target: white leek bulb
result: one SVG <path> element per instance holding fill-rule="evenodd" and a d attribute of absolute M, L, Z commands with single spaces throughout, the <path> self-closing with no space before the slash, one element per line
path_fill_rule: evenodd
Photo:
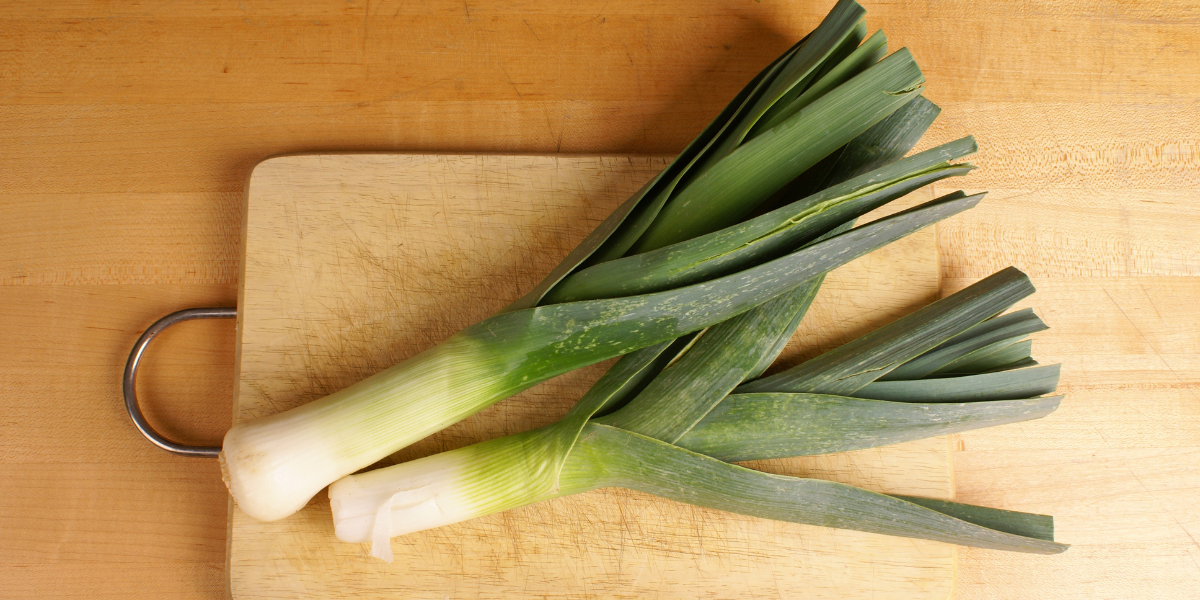
<path fill-rule="evenodd" d="M 495 400 L 498 381 L 495 362 L 487 359 L 479 344 L 457 336 L 421 355 L 322 399 L 279 414 L 236 425 L 226 434 L 220 459 L 224 479 L 241 510 L 257 520 L 270 521 L 284 518 L 303 508 L 312 497 L 331 482 L 382 459 L 430 433 L 440 430 Z"/>
<path fill-rule="evenodd" d="M 472 519 L 555 496 L 554 463 L 548 450 L 553 437 L 545 434 L 544 429 L 504 437 L 381 469 L 342 478 L 329 487 L 329 496 L 337 539 L 348 542 L 372 542 L 371 555 L 392 562 L 391 538 Z"/>

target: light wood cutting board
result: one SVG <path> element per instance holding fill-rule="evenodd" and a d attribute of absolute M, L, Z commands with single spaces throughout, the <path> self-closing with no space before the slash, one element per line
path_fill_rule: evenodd
<path fill-rule="evenodd" d="M 255 167 L 248 185 L 239 321 L 237 420 L 275 413 L 326 395 L 430 347 L 461 328 L 489 316 L 530 288 L 606 215 L 669 161 L 665 158 L 360 154 L 293 156 L 270 159 Z M 327 497 L 322 492 L 299 514 L 275 523 L 257 523 L 235 508 L 230 514 L 228 577 L 234 598 L 297 598 L 632 597 L 947 598 L 953 590 L 955 549 L 951 545 L 762 520 L 689 506 L 621 489 L 609 489 L 557 500 L 393 540 L 396 561 L 389 565 L 366 556 L 366 545 L 341 543 L 334 538 Z M 935 299 L 938 291 L 935 236 L 930 228 L 833 272 L 779 364 L 791 364 L 833 347 Z M 833 479 L 884 492 L 950 498 L 954 492 L 945 437 L 825 457 L 767 461 L 752 466 L 773 472 Z M 564 414 L 609 362 L 550 380 L 400 452 L 391 460 L 406 460 L 551 423 Z"/>

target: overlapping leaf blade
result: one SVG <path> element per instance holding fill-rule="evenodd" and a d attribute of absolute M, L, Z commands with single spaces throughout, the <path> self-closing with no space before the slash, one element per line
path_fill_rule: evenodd
<path fill-rule="evenodd" d="M 1045 323 L 1033 313 L 1032 308 L 989 319 L 922 355 L 896 368 L 879 379 L 883 381 L 920 379 L 936 373 L 952 372 L 996 351 L 1003 349 L 1033 333 L 1047 329 Z"/>
<path fill-rule="evenodd" d="M 904 381 L 876 381 L 854 392 L 855 397 L 902 402 L 965 402 L 1029 398 L 1051 393 L 1058 387 L 1060 365 L 1048 365 L 1031 368 L 1023 368 L 983 374 Z"/>
<path fill-rule="evenodd" d="M 710 329 L 680 360 L 653 382 L 627 406 L 620 411 L 599 421 L 672 443 L 697 423 L 739 383 L 760 374 L 778 355 L 808 309 L 822 281 L 822 275 L 795 290 Z M 856 138 L 842 150 L 829 170 L 807 175 L 815 179 L 845 178 L 884 162 L 898 159 L 917 143 L 939 112 L 932 103 L 918 99 Z M 895 179 L 896 175 L 924 171 L 975 150 L 974 141 L 967 138 L 898 162 L 891 168 L 883 168 L 841 185 L 836 185 L 831 193 L 813 200 L 802 200 L 799 204 L 818 205 L 822 198 L 836 197 L 845 190 L 860 189 L 873 183 Z M 852 217 L 830 234 L 847 231 L 854 221 Z"/>
<path fill-rule="evenodd" d="M 882 31 L 878 31 L 860 46 L 855 47 L 843 58 L 836 53 L 829 69 L 820 73 L 817 81 L 794 99 L 788 102 L 777 102 L 754 126 L 747 136 L 751 138 L 778 125 L 810 104 L 816 99 L 860 73 L 883 58 L 887 51 L 887 40 Z M 862 37 L 851 37 L 846 41 L 859 40 Z M 859 25 L 865 34 L 865 25 Z"/>
<path fill-rule="evenodd" d="M 949 161 L 975 151 L 974 139 L 964 138 L 864 174 L 745 222 L 656 250 L 592 266 L 576 272 L 565 278 L 547 296 L 547 301 L 555 303 L 647 293 L 702 281 L 773 258 L 814 240 L 838 226 L 928 184 L 948 177 L 965 175 L 973 168 L 968 165 L 951 165 Z"/>
<path fill-rule="evenodd" d="M 986 527 L 952 515 L 968 516 L 970 509 L 956 507 L 946 501 L 921 503 L 830 481 L 774 475 L 748 469 L 627 431 L 598 424 L 588 424 L 566 463 L 560 479 L 564 492 L 570 493 L 599 487 L 620 486 L 703 507 L 713 508 L 762 518 L 946 542 L 977 547 L 1044 554 L 1060 553 L 1068 546 L 1029 535 L 1027 524 L 1019 534 L 990 527 L 1005 527 L 1004 521 L 993 516 Z"/>
<path fill-rule="evenodd" d="M 888 325 L 811 360 L 774 375 L 750 382 L 736 389 L 738 393 L 763 392 L 799 392 L 848 395 L 882 377 L 898 366 L 947 341 L 970 327 L 1001 312 L 1035 291 L 1026 274 L 1009 267 L 959 292 L 936 302 Z"/>
<path fill-rule="evenodd" d="M 754 77 L 680 154 L 668 167 L 654 177 L 612 213 L 595 229 L 531 291 L 503 310 L 509 312 L 537 306 L 547 292 L 563 278 L 579 266 L 590 260 L 597 262 L 621 255 L 641 234 L 657 213 L 657 209 L 646 209 L 642 203 L 647 197 L 654 198 L 664 185 L 673 181 L 686 166 L 695 159 L 728 124 L 760 85 L 768 77 L 805 42 L 805 37 Z M 612 240 L 614 236 L 620 237 L 622 232 L 628 232 L 628 241 Z M 613 246 L 623 246 L 614 251 Z M 614 255 L 606 258 L 606 252 Z"/>
<path fill-rule="evenodd" d="M 1031 360 L 1032 340 L 1011 339 L 996 343 L 973 353 L 937 372 L 933 375 L 983 374 L 1004 369 L 1017 368 L 1016 365 L 1026 366 Z"/>
<path fill-rule="evenodd" d="M 805 110 L 777 126 L 740 146 L 699 176 L 665 205 L 659 215 L 630 251 L 635 254 L 649 251 L 714 231 L 729 223 L 739 220 L 794 178 L 917 96 L 924 78 L 909 53 L 902 49 L 815 101 Z"/>
<path fill-rule="evenodd" d="M 725 399 L 675 443 L 681 447 L 726 461 L 739 461 L 834 453 L 888 445 L 918 439 L 1040 418 L 1056 410 L 1062 397 L 1033 398 L 1001 401 L 944 403 L 940 404 L 897 402 L 814 394 L 769 393 L 765 394 L 734 394 Z"/>

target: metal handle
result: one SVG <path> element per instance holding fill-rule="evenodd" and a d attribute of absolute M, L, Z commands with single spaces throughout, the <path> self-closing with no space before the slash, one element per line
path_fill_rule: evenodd
<path fill-rule="evenodd" d="M 153 429 L 145 418 L 139 407 L 135 389 L 136 373 L 141 359 L 147 346 L 162 331 L 175 324 L 194 319 L 220 319 L 237 318 L 237 307 L 221 307 L 219 308 L 196 308 L 177 311 L 162 318 L 149 327 L 140 337 L 132 349 L 125 368 L 123 380 L 123 392 L 126 409 L 138 430 L 152 443 L 162 449 L 176 454 L 195 457 L 216 458 L 221 450 L 219 446 L 210 447 L 190 446 L 177 443 L 167 439 Z"/>

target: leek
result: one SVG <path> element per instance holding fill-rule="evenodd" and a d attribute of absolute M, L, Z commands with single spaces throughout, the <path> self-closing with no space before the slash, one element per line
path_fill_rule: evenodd
<path fill-rule="evenodd" d="M 569 276 L 615 259 L 681 244 L 737 224 L 795 178 L 811 178 L 830 156 L 918 99 L 924 79 L 912 57 L 903 49 L 874 63 L 884 52 L 882 37 L 872 37 L 870 53 L 851 50 L 863 38 L 862 9 L 851 0 L 841 0 L 816 31 L 758 74 L 672 164 L 615 211 L 531 292 L 494 317 L 467 328 L 417 356 L 332 395 L 287 412 L 238 424 L 225 436 L 221 458 L 223 477 L 239 507 L 254 519 L 277 520 L 298 511 L 323 487 L 502 399 L 569 370 L 665 342 L 719 323 L 787 293 L 836 267 L 932 223 L 973 206 L 980 197 L 950 196 L 856 229 L 847 229 L 855 216 L 921 182 L 963 173 L 966 168 L 941 165 L 949 155 L 910 173 L 891 173 L 888 179 L 859 181 L 788 214 L 792 224 L 779 224 L 731 262 L 710 254 L 698 261 L 692 254 L 666 263 L 650 287 L 633 290 L 590 283 L 583 301 L 564 302 L 576 292 L 555 290 Z M 611 281 L 646 280 L 635 261 L 622 264 Z M 658 277 L 673 265 L 690 272 L 685 278 Z M 961 144 L 955 152 L 974 149 Z"/>
<path fill-rule="evenodd" d="M 757 378 L 781 351 L 820 286 L 819 276 L 790 292 L 703 332 L 643 349 L 620 359 L 561 422 L 550 426 L 340 480 L 329 488 L 336 535 L 346 541 L 371 541 L 373 555 L 390 558 L 389 538 L 543 500 L 606 486 L 625 486 L 697 504 L 766 517 L 1039 553 L 1062 550 L 1053 540 L 1049 518 L 919 498 L 893 498 L 838 484 L 765 475 L 712 459 L 743 460 L 840 451 L 1040 417 L 1055 409 L 1058 398 L 1032 398 L 1057 386 L 1057 371 L 1048 383 L 1042 372 L 1028 382 L 1018 373 L 988 384 L 988 398 L 972 398 L 973 387 L 938 389 L 937 404 L 919 403 L 920 388 L 907 391 L 906 403 L 804 393 L 751 393 L 728 395 L 745 379 Z M 940 352 L 947 362 L 957 357 L 943 349 L 1004 329 L 1015 317 L 989 318 L 1033 291 L 1026 277 L 1010 269 L 854 343 L 762 381 L 778 386 L 788 384 L 797 373 L 816 383 L 824 379 L 807 364 L 821 365 L 826 374 L 857 381 L 845 394 L 876 385 L 870 377 L 855 378 L 855 369 L 884 375 L 896 367 Z M 931 123 L 937 107 L 914 104 L 903 114 L 859 137 L 819 173 L 820 182 L 835 183 L 904 154 Z M 924 169 L 941 148 L 898 163 Z M 835 515 L 857 507 L 877 512 L 840 520 Z M 745 231 L 744 224 L 716 234 L 713 239 Z M 1013 402 L 971 402 L 1000 396 Z M 890 180 L 873 172 L 862 181 Z M 794 202 L 799 211 L 820 202 Z M 704 252 L 675 253 L 704 259 Z M 838 499 L 821 507 L 821 498 Z M 884 392 L 904 396 L 907 390 Z"/>
<path fill-rule="evenodd" d="M 991 401 L 943 397 L 938 404 L 858 399 L 853 394 L 912 361 L 930 357 L 950 343 L 988 335 L 1026 317 L 995 316 L 1034 291 L 1025 275 L 1009 268 L 952 296 L 791 369 L 738 387 L 763 356 L 775 351 L 774 337 L 793 326 L 809 297 L 780 298 L 711 328 L 698 337 L 660 343 L 622 358 L 558 424 L 338 480 L 329 490 L 337 537 L 348 542 L 373 541 L 372 554 L 389 560 L 391 537 L 497 512 L 547 499 L 610 486 L 627 487 L 681 501 L 761 517 L 1015 551 L 1055 554 L 1067 547 L 1054 541 L 1047 517 L 926 499 L 888 496 L 833 482 L 765 474 L 725 462 L 850 450 L 1041 417 L 1056 409 L 1060 397 Z M 1021 371 L 1011 373 L 1010 387 L 1022 387 Z M 736 393 L 754 387 L 763 392 Z"/>

